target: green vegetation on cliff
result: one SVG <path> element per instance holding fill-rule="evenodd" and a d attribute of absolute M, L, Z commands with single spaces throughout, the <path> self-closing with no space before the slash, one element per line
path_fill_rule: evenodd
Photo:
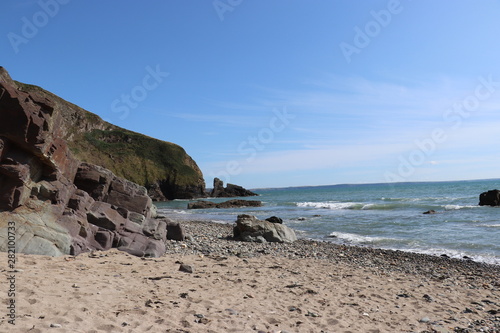
<path fill-rule="evenodd" d="M 75 154 L 87 162 L 95 164 L 101 164 L 116 173 L 132 181 L 145 186 L 149 186 L 161 179 L 175 179 L 178 185 L 189 185 L 198 180 L 199 174 L 189 163 L 189 159 L 184 149 L 177 145 L 158 140 L 133 132 L 121 129 L 105 130 L 96 129 L 86 133 L 73 142 L 72 149 Z"/>
<path fill-rule="evenodd" d="M 77 106 L 37 86 L 16 82 L 20 90 L 39 95 L 55 103 L 54 112 L 60 112 L 64 120 L 63 128 L 64 136 L 73 154 L 80 160 L 107 168 L 117 175 L 149 188 L 157 184 L 167 199 L 196 197 L 203 196 L 205 187 L 202 173 L 194 161 L 179 145 L 159 140 L 134 132 L 119 127 L 103 121 L 100 117 Z"/>

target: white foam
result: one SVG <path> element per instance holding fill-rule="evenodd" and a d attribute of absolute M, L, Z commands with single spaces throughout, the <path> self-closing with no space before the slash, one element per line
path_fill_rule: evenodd
<path fill-rule="evenodd" d="M 379 241 L 386 240 L 387 238 L 378 237 L 364 236 L 356 234 L 348 233 L 336 232 L 332 232 L 329 237 L 332 237 L 340 239 L 356 244 L 364 244 L 371 243 Z"/>
<path fill-rule="evenodd" d="M 458 205 L 445 205 L 444 208 L 446 210 L 452 210 L 467 209 L 476 208 L 480 206 L 470 205 L 464 205 L 466 206 Z"/>
<path fill-rule="evenodd" d="M 359 203 L 349 202 L 338 202 L 331 201 L 327 202 L 300 202 L 295 204 L 299 207 L 306 207 L 319 208 L 336 210 L 347 209 L 355 207 L 356 205 L 360 205 Z"/>
<path fill-rule="evenodd" d="M 474 255 L 459 251 L 455 250 L 445 249 L 432 248 L 430 249 L 400 249 L 400 250 L 408 252 L 424 254 L 435 256 L 441 256 L 445 254 L 452 258 L 458 259 L 462 259 L 466 256 L 470 258 L 474 261 L 491 264 L 498 265 L 500 264 L 500 258 L 494 256 L 482 255 Z"/>

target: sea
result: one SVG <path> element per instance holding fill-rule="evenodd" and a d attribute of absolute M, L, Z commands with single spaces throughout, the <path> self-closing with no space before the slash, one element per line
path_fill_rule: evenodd
<path fill-rule="evenodd" d="M 377 184 L 354 184 L 263 189 L 254 189 L 260 196 L 241 198 L 249 200 L 261 200 L 264 207 L 249 208 L 187 210 L 188 199 L 157 203 L 159 213 L 176 221 L 199 220 L 233 224 L 239 214 L 250 214 L 262 219 L 274 216 L 282 218 L 285 224 L 295 230 L 299 238 L 309 239 L 349 245 L 398 250 L 441 256 L 446 255 L 453 258 L 469 258 L 476 261 L 500 265 L 500 207 L 479 206 L 479 195 L 485 191 L 500 188 L 500 179 L 487 180 Z M 209 201 L 222 202 L 230 198 L 208 198 Z M 433 209 L 436 214 L 422 214 Z"/>

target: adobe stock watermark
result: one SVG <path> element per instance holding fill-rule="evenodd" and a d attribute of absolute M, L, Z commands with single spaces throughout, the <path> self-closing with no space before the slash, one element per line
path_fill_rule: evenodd
<path fill-rule="evenodd" d="M 277 134 L 285 130 L 296 116 L 287 111 L 285 106 L 282 110 L 274 109 L 272 110 L 273 115 L 270 119 L 268 124 L 260 129 L 256 134 L 248 136 L 246 139 L 239 143 L 236 150 L 241 157 L 240 159 L 235 159 L 227 162 L 224 169 L 215 173 L 211 173 L 212 178 L 218 178 L 223 180 L 226 184 L 230 182 L 231 176 L 235 176 L 239 174 L 243 171 L 244 164 L 253 162 L 259 153 L 263 151 L 274 141 Z"/>
<path fill-rule="evenodd" d="M 20 47 L 22 44 L 26 44 L 31 40 L 36 37 L 40 30 L 41 29 L 48 25 L 49 22 L 59 13 L 61 5 L 66 5 L 72 0 L 39 0 L 37 3 L 40 8 L 38 11 L 33 14 L 31 18 L 24 16 L 21 19 L 22 25 L 20 30 L 20 34 L 13 32 L 8 32 L 7 37 L 16 55 L 20 52 Z"/>
<path fill-rule="evenodd" d="M 377 11 L 372 10 L 370 14 L 373 20 L 369 20 L 363 27 L 355 26 L 354 29 L 354 35 L 352 43 L 342 42 L 339 45 L 342 53 L 348 64 L 352 62 L 352 55 L 361 53 L 362 50 L 369 46 L 372 40 L 378 36 L 382 31 L 385 28 L 391 23 L 394 16 L 399 14 L 404 10 L 399 0 L 389 0 L 385 9 Z"/>
<path fill-rule="evenodd" d="M 155 90 L 171 73 L 161 71 L 159 64 L 153 69 L 150 65 L 145 68 L 147 74 L 143 78 L 140 83 L 132 88 L 128 94 L 121 94 L 120 98 L 113 100 L 111 104 L 111 111 L 114 113 L 120 113 L 119 119 L 124 120 L 130 114 L 130 110 L 138 107 L 140 102 L 144 101 L 148 96 L 149 92 Z"/>
<path fill-rule="evenodd" d="M 244 0 L 214 0 L 212 4 L 220 20 L 220 21 L 224 21 L 224 15 L 228 12 L 233 12 L 235 8 L 239 6 L 243 1 Z"/>
<path fill-rule="evenodd" d="M 8 323 L 12 325 L 16 325 L 16 294 L 17 290 L 16 277 L 16 265 L 17 261 L 16 250 L 16 223 L 9 220 L 7 230 L 7 254 L 8 252 L 7 261 L 8 272 L 7 279 L 8 285 L 7 294 L 7 313 Z"/>
<path fill-rule="evenodd" d="M 434 128 L 429 136 L 421 140 L 415 140 L 414 143 L 416 147 L 407 154 L 401 155 L 398 158 L 399 163 L 395 172 L 385 172 L 385 181 L 389 183 L 407 181 L 415 172 L 418 167 L 422 166 L 437 149 L 439 145 L 447 141 L 450 131 L 459 129 L 464 120 L 472 116 L 479 108 L 482 102 L 487 100 L 497 93 L 500 86 L 500 81 L 494 81 L 492 74 L 486 78 L 482 76 L 478 78 L 479 84 L 475 87 L 474 92 L 465 97 L 460 101 L 453 104 L 450 108 L 446 109 L 442 116 L 444 122 L 444 126 Z"/>

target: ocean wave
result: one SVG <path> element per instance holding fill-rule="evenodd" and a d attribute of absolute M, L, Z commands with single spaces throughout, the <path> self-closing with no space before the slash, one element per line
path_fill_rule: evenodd
<path fill-rule="evenodd" d="M 349 202 L 298 202 L 295 206 L 302 207 L 310 207 L 315 208 L 330 209 L 334 210 L 347 209 L 356 209 L 356 208 L 360 209 L 365 205 L 361 203 Z"/>
<path fill-rule="evenodd" d="M 500 264 L 500 258 L 498 257 L 487 255 L 483 255 L 473 254 L 462 251 L 449 249 L 437 248 L 432 248 L 428 249 L 398 249 L 407 252 L 425 254 L 435 256 L 439 256 L 446 255 L 451 258 L 460 259 L 467 257 L 474 261 L 497 265 Z"/>
<path fill-rule="evenodd" d="M 480 207 L 481 206 L 473 205 L 453 205 L 450 204 L 442 206 L 445 210 L 454 210 L 467 209 L 471 209 Z"/>
<path fill-rule="evenodd" d="M 484 224 L 480 225 L 481 227 L 494 228 L 500 228 L 500 224 Z"/>
<path fill-rule="evenodd" d="M 411 207 L 414 205 L 402 203 L 393 203 L 381 204 L 371 203 L 349 202 L 336 202 L 330 201 L 328 202 L 302 202 L 296 203 L 296 206 L 304 208 L 308 207 L 321 209 L 342 210 L 391 210 L 409 207 Z"/>
<path fill-rule="evenodd" d="M 162 214 L 166 214 L 170 215 L 174 214 L 175 215 L 179 215 L 192 214 L 190 211 L 177 209 L 165 208 L 158 208 L 158 213 Z"/>
<path fill-rule="evenodd" d="M 380 237 L 368 236 L 364 236 L 357 234 L 338 232 L 332 232 L 329 236 L 330 238 L 334 238 L 339 239 L 345 241 L 349 243 L 358 244 L 369 244 L 377 242 L 393 240 L 394 239 Z"/>

